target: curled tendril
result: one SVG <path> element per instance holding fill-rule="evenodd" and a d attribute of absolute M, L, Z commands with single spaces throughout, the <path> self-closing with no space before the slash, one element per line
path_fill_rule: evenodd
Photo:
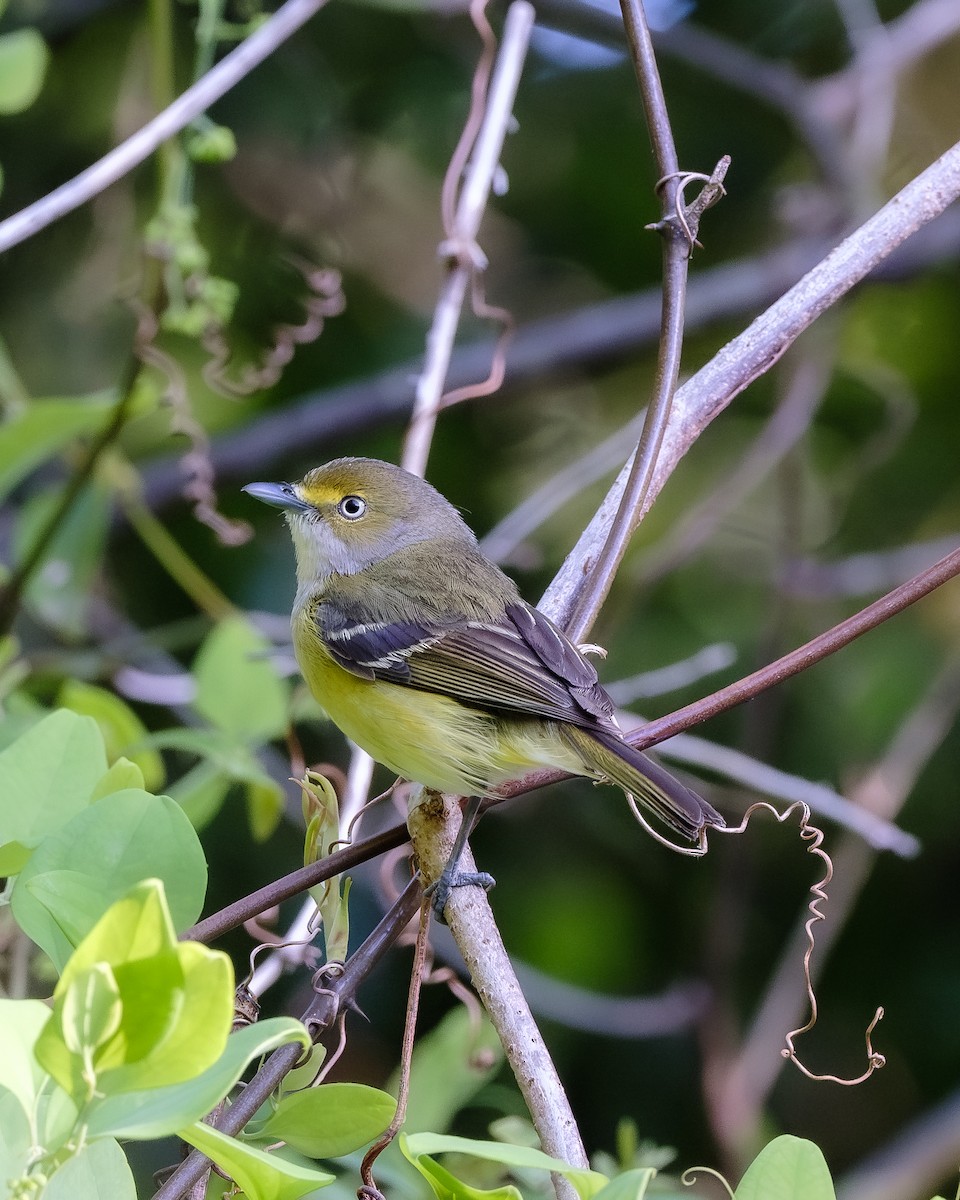
<path fill-rule="evenodd" d="M 726 1179 L 715 1169 L 704 1166 L 694 1166 L 685 1170 L 680 1176 L 680 1182 L 685 1186 L 694 1186 L 699 1175 L 707 1175 L 716 1179 L 726 1192 L 730 1200 L 734 1200 L 735 1195 Z"/>
<path fill-rule="evenodd" d="M 247 522 L 229 519 L 219 512 L 214 482 L 214 470 L 210 457 L 210 443 L 206 432 L 193 414 L 185 373 L 175 359 L 156 344 L 158 325 L 156 315 L 138 300 L 129 301 L 137 318 L 135 350 L 141 362 L 155 368 L 165 379 L 163 398 L 171 410 L 171 431 L 186 436 L 191 448 L 181 457 L 181 465 L 187 477 L 183 490 L 184 497 L 194 503 L 194 516 L 210 528 L 224 545 L 242 545 L 252 536 L 252 528 Z"/>
<path fill-rule="evenodd" d="M 810 808 L 804 802 L 794 802 L 781 813 L 769 802 L 761 801 L 749 806 L 739 826 L 715 829 L 716 834 L 744 834 L 753 814 L 760 809 L 769 813 L 782 825 L 795 811 L 800 813 L 799 835 L 807 844 L 807 852 L 820 859 L 824 866 L 824 875 L 810 887 L 811 899 L 808 905 L 810 916 L 805 924 L 807 947 L 803 959 L 803 974 L 811 1014 L 806 1024 L 785 1034 L 785 1045 L 780 1054 L 792 1062 L 806 1077 L 814 1081 L 832 1082 L 845 1086 L 857 1086 L 886 1064 L 885 1056 L 872 1048 L 872 1033 L 883 1015 L 883 1007 L 878 1007 L 865 1033 L 867 1067 L 858 1077 L 846 1079 L 832 1074 L 818 1074 L 810 1071 L 800 1060 L 795 1049 L 795 1039 L 813 1029 L 818 1019 L 818 1004 L 812 980 L 810 964 L 815 947 L 814 926 L 826 917 L 821 907 L 828 899 L 826 888 L 833 876 L 833 861 L 822 847 L 824 832 L 810 821 Z"/>
<path fill-rule="evenodd" d="M 345 306 L 341 275 L 336 269 L 319 267 L 297 255 L 287 255 L 287 261 L 301 274 L 309 293 L 301 303 L 306 316 L 302 323 L 278 325 L 273 331 L 273 342 L 259 364 L 247 364 L 234 379 L 227 373 L 231 350 L 220 324 L 211 323 L 203 334 L 202 343 L 211 357 L 200 372 L 204 380 L 218 394 L 239 398 L 274 385 L 292 358 L 297 347 L 315 341 L 321 334 L 327 319 L 341 314 Z"/>
<path fill-rule="evenodd" d="M 683 846 L 672 841 L 652 826 L 646 818 L 632 793 L 624 792 L 635 819 L 650 837 L 673 852 L 684 856 L 696 858 L 703 857 L 708 851 L 705 828 L 700 830 L 697 846 Z"/>
<path fill-rule="evenodd" d="M 670 216 L 645 227 L 658 232 L 671 224 L 679 226 L 687 242 L 690 254 L 695 248 L 703 248 L 697 237 L 700 218 L 706 209 L 717 203 L 726 193 L 722 182 L 731 163 L 729 155 L 724 155 L 718 162 L 711 176 L 700 172 L 682 171 L 671 172 L 657 181 L 655 189 L 659 196 L 669 181 L 678 180 L 675 202 L 675 212 Z M 684 192 L 693 181 L 705 184 L 698 195 L 689 205 L 684 202 Z"/>

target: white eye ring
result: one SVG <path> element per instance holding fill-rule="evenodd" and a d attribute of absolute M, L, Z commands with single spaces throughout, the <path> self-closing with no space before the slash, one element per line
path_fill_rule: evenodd
<path fill-rule="evenodd" d="M 363 517 L 367 508 L 366 502 L 362 497 L 353 494 L 345 496 L 341 499 L 337 506 L 337 511 L 344 519 L 352 521 Z"/>

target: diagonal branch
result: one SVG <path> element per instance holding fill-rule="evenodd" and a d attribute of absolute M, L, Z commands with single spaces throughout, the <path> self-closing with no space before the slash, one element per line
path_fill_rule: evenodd
<path fill-rule="evenodd" d="M 728 345 L 677 391 L 662 449 L 643 510 L 650 506 L 677 464 L 701 433 L 742 391 L 774 365 L 801 333 L 835 304 L 900 244 L 946 209 L 960 194 L 960 143 L 956 144 L 916 177 Z M 627 464 L 549 587 L 540 605 L 557 623 L 565 624 L 578 597 L 584 564 L 593 560 L 603 546 L 623 494 L 631 466 Z"/>

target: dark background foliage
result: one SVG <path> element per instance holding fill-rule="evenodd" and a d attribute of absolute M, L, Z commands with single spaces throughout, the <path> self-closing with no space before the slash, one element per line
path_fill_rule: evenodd
<path fill-rule="evenodd" d="M 571 782 L 516 802 L 485 821 L 474 839 L 478 860 L 498 878 L 493 904 L 510 952 L 542 973 L 531 1000 L 551 1011 L 554 978 L 607 997 L 655 994 L 681 981 L 709 985 L 701 1022 L 657 1037 L 612 1037 L 585 993 L 573 1006 L 580 1029 L 547 1019 L 544 1026 L 590 1149 L 611 1148 L 618 1119 L 631 1117 L 643 1137 L 678 1147 L 680 1161 L 737 1166 L 773 1130 L 815 1138 L 839 1176 L 956 1098 L 960 1080 L 958 913 L 960 740 L 954 727 L 960 611 L 956 583 L 791 683 L 705 726 L 702 735 L 864 800 L 882 793 L 863 784 L 901 738 L 918 762 L 901 821 L 923 844 L 917 859 L 852 854 L 846 870 L 864 875 L 820 980 L 821 1025 L 800 1047 L 814 1069 L 854 1075 L 862 1068 L 862 1030 L 878 1002 L 888 1012 L 875 1037 L 888 1067 L 859 1089 L 812 1082 L 785 1066 L 755 1120 L 718 1110 L 719 1086 L 797 920 L 815 869 L 790 831 L 757 823 L 743 839 L 719 839 L 703 863 L 673 858 L 642 835 L 613 791 Z M 279 323 L 299 320 L 304 287 L 289 254 L 341 269 L 347 309 L 296 355 L 275 386 L 238 400 L 215 395 L 199 375 L 206 355 L 190 338 L 162 333 L 161 345 L 183 365 L 193 413 L 211 436 L 223 512 L 255 523 L 256 538 L 241 548 L 221 546 L 170 487 L 170 456 L 183 448 L 162 408 L 130 422 L 120 441 L 164 524 L 234 603 L 282 615 L 293 598 L 292 553 L 278 519 L 238 494 L 251 478 L 296 478 L 312 465 L 343 453 L 398 459 L 404 412 L 438 286 L 439 183 L 465 114 L 478 43 L 463 13 L 332 2 L 294 39 L 218 104 L 211 116 L 234 130 L 239 151 L 232 163 L 196 168 L 197 229 L 216 273 L 240 285 L 229 337 L 238 360 L 255 359 Z M 737 658 L 718 675 L 640 702 L 646 716 L 677 706 L 799 644 L 921 567 L 960 527 L 956 354 L 960 285 L 955 237 L 930 256 L 907 247 L 895 274 L 863 284 L 711 426 L 683 463 L 636 538 L 593 636 L 610 651 L 602 673 L 610 681 L 680 660 L 712 642 L 729 643 Z M 691 306 L 721 265 L 743 286 L 705 303 L 685 341 L 684 370 L 691 373 L 790 282 L 756 279 L 753 264 L 781 245 L 831 244 L 956 139 L 960 35 L 949 37 L 896 80 L 890 144 L 859 162 L 841 109 L 856 91 L 850 78 L 817 93 L 821 125 L 836 134 L 845 172 L 826 174 L 789 112 L 755 93 L 759 75 L 717 78 L 727 44 L 816 82 L 850 62 L 839 2 L 702 2 L 688 20 L 716 36 L 714 65 L 694 62 L 679 25 L 660 44 L 662 77 L 683 166 L 708 171 L 723 152 L 733 155 L 726 200 L 706 218 L 693 268 Z M 503 162 L 510 189 L 492 202 L 480 239 L 490 260 L 487 295 L 510 308 L 520 326 L 658 287 L 655 179 L 631 63 L 606 44 L 602 65 L 582 65 L 599 44 L 536 38 Z M 130 364 L 134 319 L 127 301 L 144 273 L 141 233 L 158 200 L 153 161 L 97 200 L 6 255 L 0 308 L 5 364 L 33 397 L 115 390 Z M 652 383 L 655 340 L 632 336 L 564 357 L 539 326 L 528 377 L 441 416 L 428 473 L 482 534 L 561 468 L 635 415 Z M 0 123 L 5 215 L 59 184 L 151 115 L 148 8 L 143 3 L 9 3 L 5 25 L 36 21 L 51 46 L 46 85 L 30 110 Z M 187 667 L 209 623 L 121 517 L 90 550 L 88 600 L 104 599 L 146 645 L 161 645 Z M 32 697 L 48 701 L 70 675 L 109 683 L 124 651 L 106 653 L 94 603 L 59 613 L 36 586 L 20 623 Z M 212 908 L 297 865 L 301 847 L 293 785 L 289 820 L 266 845 L 253 842 L 238 795 L 208 825 Z M 380 1084 L 396 1063 L 406 960 L 396 960 L 370 985 L 341 1071 Z M 630 447 L 625 435 L 619 459 L 517 545 L 507 560 L 529 599 L 540 595 Z M 812 396 L 794 415 L 798 437 L 727 505 L 723 500 L 764 424 L 804 385 Z M 23 510 L 59 487 L 71 456 L 31 477 L 2 515 L 7 562 L 16 562 Z M 176 87 L 190 82 L 194 6 L 174 4 Z M 336 731 L 314 722 L 298 727 L 308 761 L 347 761 Z M 733 819 L 752 797 L 712 771 L 703 787 Z M 355 934 L 377 917 L 376 878 L 367 870 L 355 901 Z M 708 525 L 689 552 L 679 539 L 694 509 Z M 138 710 L 150 728 L 169 725 L 168 711 L 147 703 Z M 425 1001 L 428 1026 L 452 1002 L 438 990 Z M 477 321 L 465 322 L 464 345 L 490 336 Z M 883 20 L 897 19 L 910 5 L 881 3 Z M 254 435 L 229 458 L 223 449 L 244 430 Z M 828 823 L 828 849 L 850 840 Z M 905 724 L 926 700 L 919 730 Z M 268 1002 L 292 1004 L 292 985 Z M 895 83 L 866 73 L 888 96 Z"/>

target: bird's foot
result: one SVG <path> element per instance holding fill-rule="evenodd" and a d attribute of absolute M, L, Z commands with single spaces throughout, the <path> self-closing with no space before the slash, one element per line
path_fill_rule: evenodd
<path fill-rule="evenodd" d="M 457 865 L 448 863 L 438 880 L 427 889 L 434 915 L 440 923 L 446 924 L 444 911 L 453 889 L 465 886 L 477 886 L 488 892 L 495 884 L 494 876 L 486 872 L 460 870 Z"/>

